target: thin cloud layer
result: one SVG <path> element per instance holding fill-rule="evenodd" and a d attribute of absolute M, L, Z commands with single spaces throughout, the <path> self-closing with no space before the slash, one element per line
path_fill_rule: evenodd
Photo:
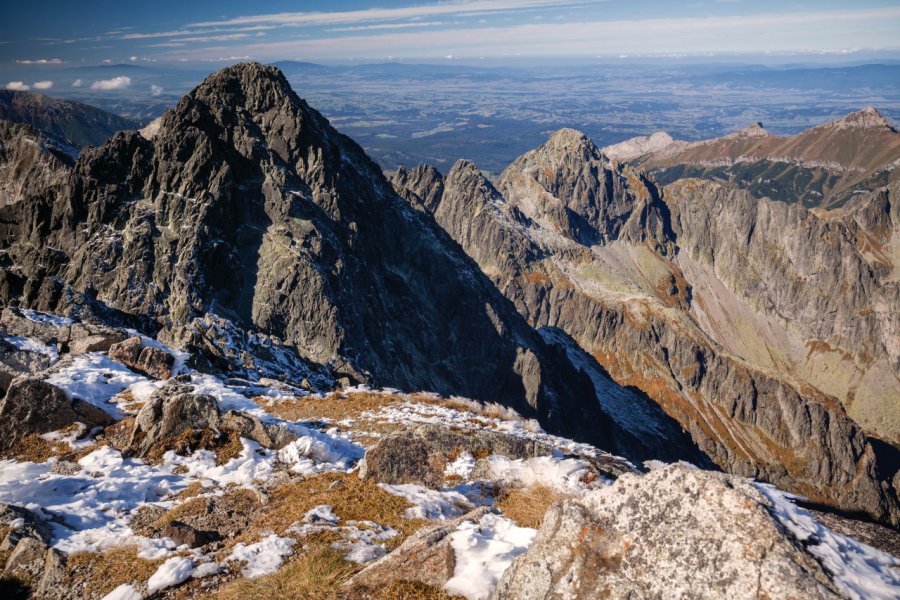
<path fill-rule="evenodd" d="M 45 90 L 53 88 L 53 81 L 49 80 L 43 81 L 38 81 L 33 84 L 33 87 L 38 90 Z"/>
<path fill-rule="evenodd" d="M 10 90 L 19 91 L 26 91 L 30 90 L 30 86 L 22 81 L 11 81 L 6 85 L 6 89 Z"/>

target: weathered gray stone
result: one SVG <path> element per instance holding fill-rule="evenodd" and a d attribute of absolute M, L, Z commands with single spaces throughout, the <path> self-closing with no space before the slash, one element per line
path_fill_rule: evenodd
<path fill-rule="evenodd" d="M 485 514 L 492 510 L 488 507 L 480 507 L 456 519 L 421 528 L 408 538 L 396 549 L 368 566 L 348 581 L 344 586 L 349 588 L 358 587 L 379 589 L 395 581 L 417 581 L 440 589 L 454 574 L 456 563 L 455 551 L 450 544 L 450 535 L 457 530 L 460 524 L 466 521 L 477 521 Z"/>
<path fill-rule="evenodd" d="M 821 565 L 773 519 L 767 509 L 769 501 L 745 479 L 674 465 L 643 475 L 625 475 L 613 485 L 590 492 L 583 501 L 566 499 L 550 508 L 530 549 L 515 560 L 502 577 L 495 594 L 496 600 L 627 598 L 716 598 L 741 599 L 782 598 L 835 599 L 842 597 Z"/>
<path fill-rule="evenodd" d="M 109 350 L 109 357 L 119 362 L 138 372 L 160 380 L 169 378 L 175 361 L 174 356 L 166 351 L 150 346 L 144 346 L 140 337 L 134 336 L 118 343 L 112 344 Z"/>
<path fill-rule="evenodd" d="M 552 448 L 538 442 L 507 434 L 485 430 L 455 431 L 439 425 L 422 425 L 412 430 L 385 436 L 367 450 L 365 456 L 359 465 L 359 478 L 372 478 L 382 483 L 394 484 L 413 483 L 434 488 L 440 487 L 443 481 L 445 468 L 452 460 L 452 456 L 467 452 L 477 457 L 497 454 L 516 459 L 550 455 Z"/>

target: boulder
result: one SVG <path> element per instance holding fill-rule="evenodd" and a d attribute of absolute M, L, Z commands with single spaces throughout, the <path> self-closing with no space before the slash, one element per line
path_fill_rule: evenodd
<path fill-rule="evenodd" d="M 139 336 L 135 336 L 109 346 L 109 357 L 125 365 L 135 371 L 157 379 L 168 379 L 171 375 L 175 360 L 174 356 L 163 350 L 150 346 L 144 346 Z"/>
<path fill-rule="evenodd" d="M 645 475 L 625 474 L 613 485 L 590 492 L 582 500 L 566 500 L 550 508 L 530 549 L 512 563 L 499 582 L 495 597 L 499 600 L 520 600 L 564 597 L 575 600 L 601 597 L 618 598 L 785 598 L 834 599 L 842 597 L 823 568 L 771 515 L 767 498 L 747 480 L 720 473 L 698 470 L 682 465 L 671 465 Z"/>
<path fill-rule="evenodd" d="M 265 448 L 274 449 L 280 449 L 297 439 L 297 435 L 281 424 L 264 423 L 254 416 L 238 411 L 230 411 L 221 416 L 219 428 L 237 431 L 241 436 L 255 441 Z"/>
<path fill-rule="evenodd" d="M 454 575 L 456 565 L 455 552 L 451 545 L 450 535 L 465 521 L 478 521 L 485 514 L 492 510 L 488 507 L 481 507 L 453 520 L 424 527 L 416 532 L 390 553 L 371 564 L 347 582 L 346 587 L 379 588 L 397 581 L 414 581 L 440 588 Z"/>
<path fill-rule="evenodd" d="M 217 537 L 179 521 L 172 521 L 160 530 L 160 536 L 172 539 L 177 546 L 186 545 L 190 548 L 194 548 L 202 546 L 212 541 Z"/>
<path fill-rule="evenodd" d="M 233 431 L 270 449 L 279 449 L 297 439 L 297 435 L 280 425 L 264 423 L 254 416 L 238 411 L 221 413 L 216 399 L 209 395 L 193 393 L 194 387 L 187 383 L 190 377 L 179 377 L 154 392 L 136 416 L 128 444 L 128 452 L 141 456 L 146 455 L 152 448 L 167 445 L 185 432 L 208 430 L 216 432 Z"/>
<path fill-rule="evenodd" d="M 143 455 L 155 445 L 175 437 L 187 430 L 196 429 L 215 429 L 219 422 L 219 411 L 217 401 L 212 396 L 192 393 L 190 387 L 179 384 L 165 386 L 153 393 L 148 401 L 141 409 L 136 418 L 129 443 L 129 447 L 136 455 Z"/>
<path fill-rule="evenodd" d="M 77 422 L 81 422 L 89 426 L 105 425 L 112 421 L 111 417 L 100 409 L 80 400 L 70 401 L 61 389 L 43 380 L 30 377 L 22 377 L 13 381 L 0 404 L 0 449 L 7 449 L 31 433 L 39 434 L 58 430 Z"/>
<path fill-rule="evenodd" d="M 464 452 L 480 457 L 497 454 L 516 459 L 551 455 L 552 449 L 548 446 L 534 441 L 503 433 L 485 430 L 455 431 L 446 427 L 434 425 L 422 425 L 411 431 L 406 431 L 386 436 L 367 450 L 364 458 L 360 463 L 359 474 L 360 478 L 373 478 L 382 483 L 394 484 L 413 483 L 433 488 L 441 486 L 446 466 L 452 461 L 451 456 Z"/>

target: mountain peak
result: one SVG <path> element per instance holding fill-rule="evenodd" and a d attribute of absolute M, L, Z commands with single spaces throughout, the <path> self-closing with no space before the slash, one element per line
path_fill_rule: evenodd
<path fill-rule="evenodd" d="M 582 132 L 578 130 L 570 128 L 563 128 L 554 132 L 548 139 L 548 144 L 565 147 L 574 147 L 593 146 L 593 142 Z"/>
<path fill-rule="evenodd" d="M 293 92 L 285 76 L 278 67 L 252 62 L 246 62 L 229 66 L 210 75 L 191 93 L 192 97 L 205 99 L 214 96 L 219 98 L 229 106 L 238 107 L 244 106 L 249 109 L 258 109 L 266 105 L 271 105 Z"/>
<path fill-rule="evenodd" d="M 770 134 L 763 126 L 762 122 L 756 122 L 727 137 L 749 137 L 753 138 L 758 137 L 766 137 Z"/>
<path fill-rule="evenodd" d="M 825 125 L 825 127 L 843 129 L 851 128 L 874 129 L 888 129 L 892 131 L 896 131 L 889 120 L 880 112 L 874 107 L 870 106 L 858 111 L 849 114 Z"/>

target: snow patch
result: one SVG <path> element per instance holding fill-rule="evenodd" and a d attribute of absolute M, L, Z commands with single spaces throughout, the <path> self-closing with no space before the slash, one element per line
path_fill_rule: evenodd
<path fill-rule="evenodd" d="M 456 564 L 453 577 L 445 583 L 444 588 L 449 593 L 465 596 L 469 600 L 485 600 L 492 595 L 500 578 L 516 557 L 527 551 L 537 533 L 534 529 L 519 527 L 507 518 L 490 513 L 484 515 L 479 522 L 465 521 L 450 537 L 450 542 L 455 554 Z"/>
<path fill-rule="evenodd" d="M 449 490 L 433 490 L 416 484 L 400 484 L 396 485 L 378 484 L 381 488 L 392 494 L 402 497 L 414 505 L 405 511 L 404 516 L 409 519 L 448 520 L 463 515 L 474 507 L 467 497 L 457 491 Z"/>
<path fill-rule="evenodd" d="M 856 600 L 893 600 L 900 597 L 900 560 L 886 553 L 832 531 L 815 521 L 811 515 L 793 502 L 798 497 L 784 492 L 769 484 L 755 483 L 756 487 L 772 502 L 772 514 L 792 535 L 805 544 L 805 550 L 817 558 L 831 575 L 834 582 L 849 598 Z"/>
<path fill-rule="evenodd" d="M 120 420 L 124 415 L 123 411 L 117 406 L 109 401 L 112 397 L 133 385 L 148 379 L 133 372 L 117 362 L 100 353 L 87 353 L 74 358 L 71 363 L 48 376 L 46 381 L 62 389 L 68 398 L 73 399 L 77 398 L 90 403 Z"/>
<path fill-rule="evenodd" d="M 152 595 L 158 591 L 181 583 L 188 579 L 194 569 L 194 562 L 190 558 L 182 557 L 172 557 L 165 561 L 150 578 L 147 583 L 148 589 L 148 593 Z"/>
<path fill-rule="evenodd" d="M 296 544 L 296 540 L 271 534 L 260 541 L 249 545 L 242 543 L 236 545 L 226 561 L 242 561 L 248 563 L 242 570 L 242 574 L 249 579 L 273 573 L 278 570 L 283 561 L 283 557 L 290 555 L 292 551 L 292 546 Z"/>

